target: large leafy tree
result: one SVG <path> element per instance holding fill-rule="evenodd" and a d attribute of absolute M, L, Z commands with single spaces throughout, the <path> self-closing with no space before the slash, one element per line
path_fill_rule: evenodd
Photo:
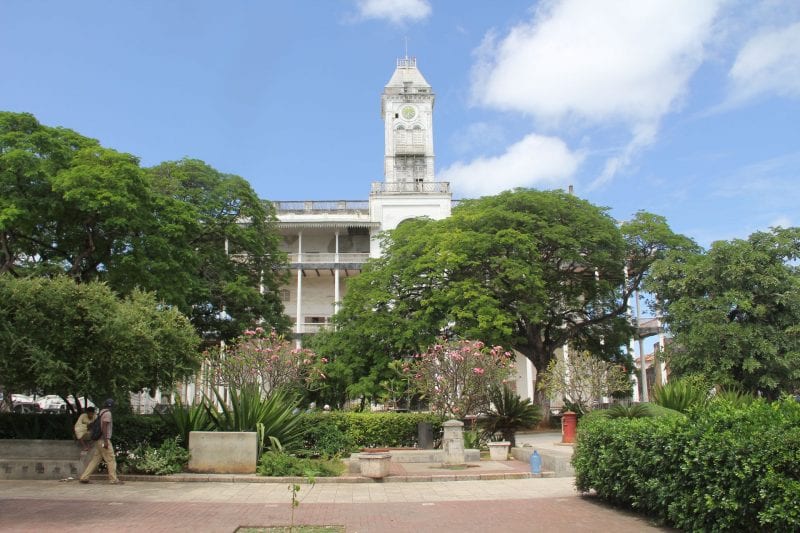
<path fill-rule="evenodd" d="M 0 276 L 0 375 L 0 382 L 8 397 L 14 391 L 47 391 L 67 398 L 70 394 L 76 398 L 86 396 L 98 402 L 107 397 L 126 398 L 128 392 L 169 386 L 194 372 L 199 366 L 199 337 L 185 316 L 175 309 L 159 304 L 153 294 L 135 290 L 127 298 L 119 299 L 105 284 L 96 282 L 76 283 L 66 276 L 27 278 Z"/>
<path fill-rule="evenodd" d="M 783 391 L 790 392 L 800 386 L 800 270 L 797 263 L 800 258 L 800 228 L 778 229 L 753 234 L 746 240 L 717 241 L 707 252 L 673 253 L 655 264 L 648 288 L 657 295 L 657 302 L 674 337 L 667 354 L 671 371 L 677 375 L 700 374 L 723 386 L 733 386 L 774 397 Z"/>
<path fill-rule="evenodd" d="M 273 209 L 262 202 L 243 178 L 221 173 L 197 159 L 166 163 L 151 169 L 142 169 L 136 157 L 102 147 L 98 142 L 67 129 L 40 125 L 32 115 L 0 112 L 0 272 L 18 276 L 67 274 L 78 282 L 105 281 L 119 294 L 129 294 L 137 287 L 154 291 L 160 299 L 188 314 L 199 332 L 214 340 L 232 338 L 260 318 L 279 331 L 289 327 L 277 294 L 285 260 L 279 250 Z"/>
<path fill-rule="evenodd" d="M 221 173 L 200 160 L 186 160 L 164 163 L 148 170 L 162 206 L 161 213 L 168 222 L 174 210 L 182 217 L 188 216 L 188 220 L 176 227 L 178 234 L 173 236 L 181 241 L 190 257 L 183 270 L 187 279 L 180 302 L 196 326 L 206 337 L 229 339 L 241 333 L 246 326 L 262 320 L 271 328 L 283 332 L 289 328 L 278 293 L 279 284 L 285 275 L 285 254 L 280 251 L 274 207 L 260 200 L 247 181 L 238 176 Z M 145 254 L 158 256 L 157 251 L 174 246 L 173 237 L 150 232 L 146 236 L 142 248 Z M 161 271 L 173 269 L 173 263 L 165 263 Z M 182 207 L 176 210 L 175 203 Z"/>
<path fill-rule="evenodd" d="M 632 333 L 626 317 L 628 297 L 639 287 L 652 262 L 672 247 L 692 247 L 691 241 L 670 231 L 662 217 L 639 212 L 633 220 L 620 226 L 603 209 L 562 191 L 517 190 L 479 199 L 462 201 L 449 218 L 439 221 L 423 219 L 405 221 L 385 237 L 383 257 L 368 265 L 362 275 L 351 283 L 340 313 L 335 318 L 337 330 L 319 339 L 316 350 L 335 359 L 329 369 L 329 377 L 376 384 L 374 377 L 384 370 L 386 360 L 412 354 L 431 343 L 443 329 L 454 335 L 512 347 L 529 358 L 540 373 L 546 369 L 556 350 L 567 344 L 613 361 L 626 357 L 620 350 Z M 338 361 L 344 361 L 341 377 L 335 373 Z"/>

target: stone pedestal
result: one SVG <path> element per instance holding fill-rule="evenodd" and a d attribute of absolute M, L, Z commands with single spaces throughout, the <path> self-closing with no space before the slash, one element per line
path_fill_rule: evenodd
<path fill-rule="evenodd" d="M 465 458 L 465 453 L 463 435 L 463 423 L 457 420 L 449 420 L 443 424 L 443 446 L 444 455 L 443 464 L 448 465 L 462 465 L 466 463 Z"/>
<path fill-rule="evenodd" d="M 207 432 L 191 431 L 189 437 L 189 450 L 191 455 L 187 469 L 192 472 L 242 474 L 251 474 L 256 472 L 257 454 L 257 434 L 253 432 Z"/>
<path fill-rule="evenodd" d="M 510 446 L 510 442 L 504 441 L 498 442 L 492 442 L 488 443 L 488 447 L 490 452 L 490 459 L 494 461 L 504 461 L 508 459 L 508 453 Z"/>
<path fill-rule="evenodd" d="M 390 464 L 391 458 L 391 454 L 386 452 L 366 452 L 359 454 L 359 465 L 361 475 L 367 477 L 375 479 L 380 479 L 389 475 Z"/>

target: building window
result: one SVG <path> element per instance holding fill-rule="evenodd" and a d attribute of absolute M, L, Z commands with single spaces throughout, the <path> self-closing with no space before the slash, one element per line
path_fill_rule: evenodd
<path fill-rule="evenodd" d="M 291 295 L 290 291 L 287 289 L 280 289 L 279 292 L 280 299 L 282 302 L 286 302 L 290 301 Z"/>

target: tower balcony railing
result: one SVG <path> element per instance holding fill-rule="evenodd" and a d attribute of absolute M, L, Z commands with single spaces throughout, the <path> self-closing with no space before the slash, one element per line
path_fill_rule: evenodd
<path fill-rule="evenodd" d="M 424 143 L 414 144 L 399 144 L 399 143 L 395 145 L 395 153 L 403 155 L 412 154 L 425 154 L 426 150 L 426 146 Z"/>
<path fill-rule="evenodd" d="M 288 253 L 288 262 L 293 265 L 314 264 L 364 264 L 369 258 L 369 252 L 353 253 L 341 253 L 337 254 L 333 253 L 303 252 L 302 254 L 292 253 Z"/>
<path fill-rule="evenodd" d="M 431 193 L 448 194 L 451 192 L 449 182 L 372 182 L 371 194 L 384 194 L 407 193 Z"/>

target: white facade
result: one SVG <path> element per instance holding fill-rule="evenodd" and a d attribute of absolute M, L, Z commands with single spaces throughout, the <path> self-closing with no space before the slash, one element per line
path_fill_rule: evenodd
<path fill-rule="evenodd" d="M 283 237 L 283 250 L 289 254 L 291 281 L 280 290 L 285 310 L 294 323 L 293 329 L 299 345 L 303 335 L 314 333 L 323 325 L 330 322 L 347 290 L 348 279 L 359 274 L 368 257 L 378 257 L 381 252 L 378 236 L 382 231 L 393 229 L 404 220 L 421 217 L 440 219 L 450 216 L 452 198 L 448 183 L 434 181 L 433 108 L 435 96 L 430 86 L 417 68 L 415 58 L 398 58 L 396 68 L 382 95 L 381 112 L 384 122 L 384 180 L 372 183 L 368 200 L 298 201 L 273 201 L 279 221 L 278 227 Z"/>

